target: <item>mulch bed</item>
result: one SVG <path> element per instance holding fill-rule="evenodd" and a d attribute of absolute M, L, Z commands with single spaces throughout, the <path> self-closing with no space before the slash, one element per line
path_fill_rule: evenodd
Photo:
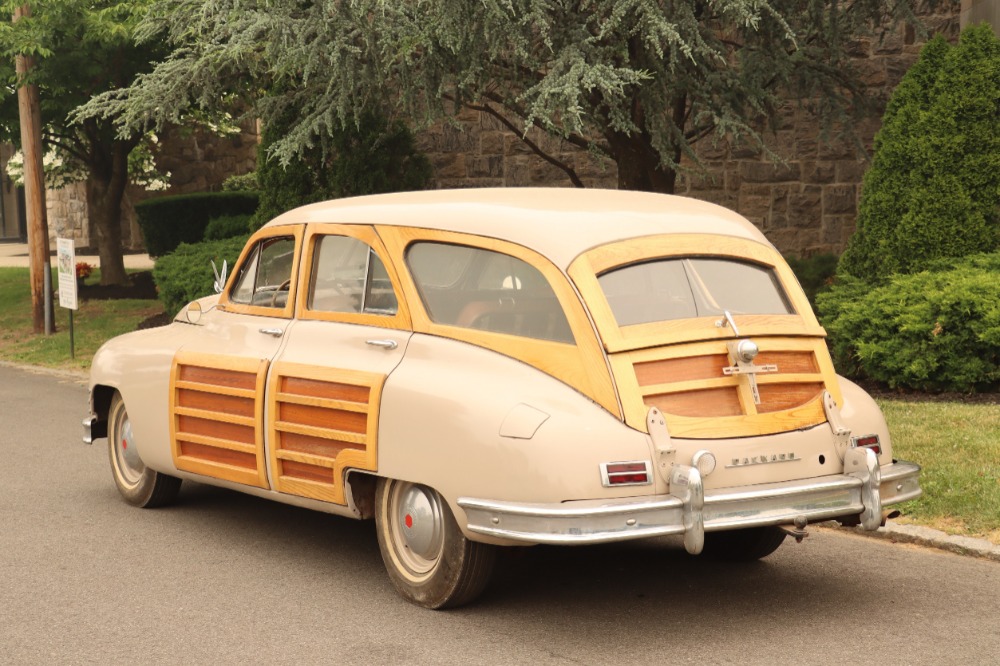
<path fill-rule="evenodd" d="M 84 285 L 78 289 L 78 295 L 81 300 L 105 300 L 128 299 L 153 300 L 158 298 L 156 288 L 151 271 L 143 271 L 129 274 L 129 285 Z"/>
<path fill-rule="evenodd" d="M 129 274 L 129 285 L 84 285 L 78 289 L 78 295 L 81 300 L 110 300 L 123 299 L 156 300 L 158 295 L 151 271 L 144 271 Z M 137 329 L 146 329 L 166 325 L 173 319 L 165 313 L 160 313 L 144 320 L 138 324 Z"/>

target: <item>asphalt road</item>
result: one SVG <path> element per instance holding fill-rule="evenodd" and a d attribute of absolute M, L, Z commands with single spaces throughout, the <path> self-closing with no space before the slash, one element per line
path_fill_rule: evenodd
<path fill-rule="evenodd" d="M 578 549 L 536 548 L 516 551 L 489 594 L 473 607 L 440 613 L 420 609 L 399 599 L 384 573 L 372 525 L 291 507 L 201 485 L 185 484 L 178 506 L 159 510 L 136 510 L 119 499 L 112 482 L 103 440 L 91 448 L 79 443 L 87 392 L 80 382 L 0 366 L 0 664 L 344 663 L 349 664 L 574 664 L 688 663 L 711 664 L 1000 664 L 1000 563 L 818 530 L 799 545 L 790 542 L 764 562 L 738 566 L 714 564 L 686 556 L 678 540 L 666 539 Z"/>

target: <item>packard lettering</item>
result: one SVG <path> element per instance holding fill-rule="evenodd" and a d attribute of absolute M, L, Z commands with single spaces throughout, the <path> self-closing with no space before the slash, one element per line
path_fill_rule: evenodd
<path fill-rule="evenodd" d="M 731 463 L 725 467 L 730 468 L 772 463 L 789 462 L 802 460 L 796 456 L 794 452 L 789 453 L 771 454 L 766 454 L 744 457 L 735 457 L 731 459 Z"/>

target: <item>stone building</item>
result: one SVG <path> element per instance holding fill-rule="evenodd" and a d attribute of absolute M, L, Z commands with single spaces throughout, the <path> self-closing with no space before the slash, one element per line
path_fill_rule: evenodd
<path fill-rule="evenodd" d="M 820 140 L 817 123 L 789 103 L 782 113 L 777 133 L 768 137 L 769 146 L 784 160 L 776 165 L 756 151 L 724 141 L 702 140 L 696 147 L 708 174 L 684 173 L 678 180 L 676 193 L 716 202 L 740 212 L 760 227 L 781 252 L 800 256 L 841 252 L 854 229 L 860 185 L 879 120 L 875 118 L 854 129 L 865 151 L 845 140 L 829 142 Z M 571 186 L 565 172 L 536 156 L 525 142 L 489 115 L 466 110 L 455 124 L 440 124 L 418 135 L 418 145 L 432 161 L 435 187 L 514 187 L 534 185 Z M 249 131 L 224 140 L 198 133 L 187 135 L 176 132 L 166 140 L 157 165 L 172 174 L 170 194 L 217 190 L 227 176 L 253 170 L 257 136 Z M 916 59 L 923 42 L 911 29 L 901 28 L 881 39 L 865 39 L 855 43 L 853 54 L 873 93 L 883 102 Z M 1000 25 L 1000 0 L 945 0 L 931 8 L 923 7 L 922 19 L 929 32 L 957 38 L 960 23 L 994 18 L 993 26 Z M 72 235 L 79 246 L 92 245 L 82 186 L 47 193 L 50 235 Z M 573 168 L 587 187 L 616 187 L 617 173 L 614 162 L 603 161 L 534 130 L 528 136 L 545 151 Z M 130 249 L 140 248 L 141 241 L 131 204 L 151 195 L 135 187 L 129 189 L 123 212 L 123 234 Z M 17 216 L 16 194 L 4 174 L 1 192 L 3 200 L 0 239 L 19 234 L 11 219 Z M 8 154 L 0 150 L 0 163 Z"/>

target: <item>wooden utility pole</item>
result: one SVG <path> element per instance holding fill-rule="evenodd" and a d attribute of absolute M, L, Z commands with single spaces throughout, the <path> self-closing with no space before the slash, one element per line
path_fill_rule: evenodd
<path fill-rule="evenodd" d="M 18 98 L 22 151 L 24 162 L 24 182 L 29 252 L 29 269 L 32 300 L 33 328 L 35 333 L 51 333 L 53 326 L 46 326 L 46 313 L 48 309 L 48 323 L 53 321 L 51 289 L 46 290 L 46 273 L 50 273 L 50 250 L 45 199 L 44 173 L 42 163 L 42 148 L 39 92 L 36 84 L 21 85 L 28 77 L 34 66 L 34 57 L 19 54 L 15 59 L 16 71 L 18 79 Z M 15 10 L 13 18 L 14 22 L 31 14 L 30 6 L 26 4 Z"/>

